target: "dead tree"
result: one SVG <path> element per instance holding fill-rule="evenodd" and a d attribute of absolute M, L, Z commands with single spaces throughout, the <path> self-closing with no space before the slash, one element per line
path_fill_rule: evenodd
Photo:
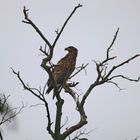
<path fill-rule="evenodd" d="M 74 14 L 82 5 L 78 4 L 73 10 L 68 17 L 62 26 L 61 29 L 56 31 L 56 38 L 55 38 L 53 43 L 50 42 L 43 34 L 40 30 L 35 24 L 29 17 L 29 9 L 23 8 L 24 19 L 22 22 L 26 24 L 31 26 L 36 31 L 45 43 L 45 47 L 40 47 L 40 50 L 45 56 L 42 61 L 41 66 L 47 73 L 53 84 L 54 90 L 56 97 L 56 113 L 55 120 L 52 120 L 51 113 L 47 99 L 47 95 L 45 94 L 46 88 L 47 85 L 45 84 L 42 89 L 34 88 L 32 88 L 22 80 L 19 70 L 17 73 L 16 71 L 12 69 L 13 72 L 17 77 L 23 86 L 24 89 L 28 91 L 35 97 L 39 99 L 44 105 L 46 111 L 47 117 L 47 130 L 48 132 L 54 140 L 66 140 L 64 139 L 68 138 L 71 140 L 70 135 L 78 130 L 88 123 L 87 118 L 87 116 L 84 108 L 86 101 L 86 100 L 96 86 L 102 85 L 106 83 L 110 83 L 115 85 L 116 86 L 120 89 L 119 85 L 114 81 L 115 79 L 120 78 L 130 81 L 134 82 L 138 82 L 140 79 L 140 77 L 136 78 L 138 79 L 133 79 L 124 75 L 118 74 L 114 75 L 114 71 L 115 71 L 140 56 L 140 54 L 137 54 L 126 60 L 116 65 L 114 65 L 110 68 L 111 67 L 108 67 L 109 62 L 112 61 L 118 57 L 114 56 L 111 56 L 110 52 L 113 46 L 118 34 L 119 30 L 119 28 L 118 28 L 110 45 L 107 49 L 106 54 L 106 58 L 100 62 L 94 61 L 96 65 L 97 77 L 89 86 L 84 94 L 80 95 L 80 99 L 78 94 L 73 91 L 72 87 L 74 87 L 79 83 L 68 83 L 66 87 L 64 85 L 65 92 L 69 93 L 74 100 L 76 106 L 76 110 L 79 112 L 80 118 L 78 122 L 76 124 L 69 127 L 64 130 L 62 130 L 62 116 L 63 112 L 62 111 L 63 105 L 65 101 L 66 100 L 62 99 L 61 94 L 57 94 L 59 93 L 58 89 L 57 84 L 52 74 L 52 65 L 51 60 L 53 57 L 54 49 L 58 40 L 60 37 L 65 27 L 71 18 Z M 86 68 L 88 64 L 82 64 L 76 72 L 70 77 L 69 76 L 70 80 L 72 78 Z M 84 134 L 83 133 L 79 133 L 81 134 L 72 139 L 83 139 L 79 137 Z M 53 99 L 52 102 L 54 101 Z M 82 138 L 85 139 L 87 138 Z"/>

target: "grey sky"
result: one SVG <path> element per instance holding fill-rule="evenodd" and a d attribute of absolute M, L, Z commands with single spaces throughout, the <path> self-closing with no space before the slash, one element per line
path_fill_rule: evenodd
<path fill-rule="evenodd" d="M 40 102 L 37 99 L 24 90 L 16 77 L 11 72 L 10 67 L 12 67 L 16 70 L 20 70 L 22 78 L 33 87 L 38 87 L 44 84 L 47 80 L 47 76 L 40 66 L 41 60 L 43 58 L 40 54 L 39 47 L 44 45 L 44 43 L 33 29 L 29 26 L 21 22 L 23 18 L 22 9 L 25 4 L 30 10 L 30 17 L 42 31 L 51 42 L 52 42 L 55 36 L 55 30 L 61 26 L 66 18 L 77 4 L 80 3 L 84 5 L 76 12 L 65 29 L 55 49 L 54 62 L 55 62 L 63 56 L 65 55 L 64 48 L 70 45 L 76 46 L 79 51 L 77 65 L 89 62 L 90 64 L 87 70 L 87 75 L 85 76 L 84 72 L 73 79 L 80 82 L 79 88 L 83 93 L 91 82 L 95 80 L 96 76 L 95 66 L 92 60 L 100 60 L 104 58 L 106 49 L 112 40 L 114 34 L 118 27 L 120 27 L 120 31 L 112 52 L 113 55 L 118 55 L 118 59 L 111 64 L 116 64 L 140 52 L 140 2 L 139 0 L 85 0 L 78 1 L 72 0 L 62 0 L 58 2 L 54 0 L 31 0 L 27 1 L 23 0 L 16 0 L 12 1 L 8 0 L 1 1 L 0 8 L 1 9 L 0 16 L 1 20 L 0 25 L 1 30 L 0 33 L 1 43 L 0 48 L 0 63 L 1 67 L 0 78 L 0 91 L 11 95 L 10 103 L 14 106 L 20 106 L 22 101 L 28 106 L 18 117 L 18 127 L 17 131 L 5 130 L 4 133 L 5 140 L 42 140 L 51 139 L 45 130 L 46 122 L 44 111 L 41 107 L 29 108 L 29 106 Z M 125 140 L 125 138 L 131 140 L 140 135 L 140 96 L 139 92 L 140 88 L 139 83 L 132 83 L 122 80 L 118 80 L 121 87 L 127 89 L 120 92 L 112 85 L 104 85 L 94 89 L 92 93 L 89 97 L 86 104 L 86 110 L 88 117 L 88 123 L 86 127 L 88 131 L 95 129 L 89 136 L 90 140 L 96 139 L 97 140 Z M 135 78 L 140 74 L 140 59 L 138 59 L 123 67 L 117 72 Z M 64 115 L 64 122 L 66 116 L 69 116 L 69 122 L 74 123 L 78 118 L 74 109 L 75 107 L 72 99 L 64 94 L 63 96 L 66 100 L 64 111 L 67 115 Z M 53 110 L 55 104 L 51 102 L 51 109 Z M 52 97 L 50 94 L 50 100 Z"/>

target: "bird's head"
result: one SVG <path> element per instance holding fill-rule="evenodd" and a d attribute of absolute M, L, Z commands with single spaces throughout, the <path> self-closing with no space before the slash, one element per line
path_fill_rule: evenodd
<path fill-rule="evenodd" d="M 77 48 L 73 47 L 74 46 L 70 46 L 66 48 L 65 49 L 65 50 L 71 53 L 77 53 L 78 52 Z"/>

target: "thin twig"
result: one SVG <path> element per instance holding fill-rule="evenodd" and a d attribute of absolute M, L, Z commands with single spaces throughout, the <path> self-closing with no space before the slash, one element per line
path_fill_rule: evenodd
<path fill-rule="evenodd" d="M 102 61 L 100 65 L 103 65 L 110 60 L 112 60 L 116 58 L 116 56 L 112 57 L 110 57 L 110 54 L 109 54 L 111 50 L 111 49 L 113 46 L 115 42 L 118 35 L 119 29 L 120 28 L 118 28 L 111 43 L 109 47 L 107 48 L 106 55 L 106 59 L 103 61 Z"/>
<path fill-rule="evenodd" d="M 136 78 L 138 79 L 134 79 L 121 75 L 116 75 L 111 77 L 107 80 L 111 80 L 117 78 L 121 78 L 125 79 L 129 81 L 138 82 L 140 81 L 140 77 Z"/>
<path fill-rule="evenodd" d="M 128 63 L 136 58 L 140 56 L 140 54 L 138 54 L 134 55 L 134 56 L 130 58 L 125 61 L 124 61 L 121 63 L 117 65 L 112 67 L 112 68 L 105 77 L 105 79 L 108 79 L 110 75 L 111 75 L 114 70 Z"/>
<path fill-rule="evenodd" d="M 23 23 L 30 24 L 36 31 L 45 42 L 49 47 L 50 49 L 52 47 L 51 43 L 50 43 L 39 29 L 32 21 L 33 20 L 30 20 L 28 16 L 29 12 L 28 14 L 29 9 L 25 9 L 27 8 L 24 6 L 23 11 L 25 20 L 22 21 Z"/>
<path fill-rule="evenodd" d="M 57 42 L 65 27 L 72 16 L 78 8 L 82 7 L 82 5 L 80 4 L 78 4 L 71 13 L 64 23 L 62 27 L 58 33 L 57 31 L 57 35 L 52 46 L 55 47 L 55 46 Z"/>
<path fill-rule="evenodd" d="M 43 101 L 43 100 L 40 95 L 36 94 L 29 86 L 27 86 L 21 78 L 20 76 L 20 72 L 18 71 L 19 72 L 13 71 L 15 70 L 11 68 L 13 73 L 15 74 L 21 83 L 24 89 L 28 91 L 38 98 L 42 101 Z"/>
<path fill-rule="evenodd" d="M 82 64 L 79 68 L 81 68 L 74 73 L 74 74 L 69 77 L 70 80 L 72 78 L 83 70 L 85 70 L 85 69 L 88 65 L 89 63 L 85 64 L 86 65 Z"/>

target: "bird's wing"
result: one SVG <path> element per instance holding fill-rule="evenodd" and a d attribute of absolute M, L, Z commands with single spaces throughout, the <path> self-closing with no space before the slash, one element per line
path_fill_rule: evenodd
<path fill-rule="evenodd" d="M 59 61 L 58 60 L 57 66 L 56 64 L 52 72 L 54 79 L 59 87 L 61 85 L 66 81 L 67 81 L 70 75 L 71 75 L 75 68 L 76 61 L 76 57 L 74 55 L 68 54 L 64 57 Z M 47 88 L 48 94 L 53 88 L 53 86 L 51 81 L 49 78 L 48 83 L 48 90 Z"/>

